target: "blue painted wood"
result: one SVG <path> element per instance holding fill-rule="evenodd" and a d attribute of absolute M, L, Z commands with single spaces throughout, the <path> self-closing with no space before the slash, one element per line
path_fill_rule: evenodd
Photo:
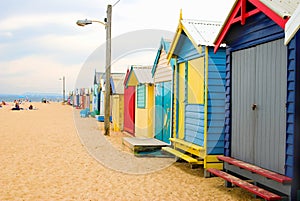
<path fill-rule="evenodd" d="M 171 120 L 171 82 L 163 82 L 161 83 L 157 83 L 155 87 L 155 138 L 164 142 L 169 143 L 170 143 L 169 139 L 171 136 L 171 125 L 172 127 Z"/>
<path fill-rule="evenodd" d="M 287 104 L 288 111 L 287 112 L 287 126 L 288 124 L 287 133 L 287 146 L 286 169 L 286 175 L 292 175 L 293 180 L 292 181 L 292 195 L 291 197 L 293 201 L 300 198 L 299 192 L 300 186 L 300 134 L 299 136 L 300 130 L 300 125 L 299 121 L 300 117 L 300 68 L 299 70 L 300 62 L 300 32 L 299 30 L 291 41 L 288 46 L 288 86 L 291 85 L 288 89 L 288 94 L 292 94 L 293 98 L 289 97 Z M 291 154 L 290 149 L 293 149 Z M 290 128 L 293 127 L 293 129 Z"/>
<path fill-rule="evenodd" d="M 181 63 L 190 60 L 200 57 L 200 55 L 197 50 L 192 43 L 183 31 L 183 32 L 182 32 L 177 45 L 175 49 L 173 54 L 177 56 L 178 56 L 177 61 L 177 63 Z"/>
<path fill-rule="evenodd" d="M 225 48 L 220 48 L 216 55 L 213 52 L 213 48 L 209 46 L 208 51 L 208 104 L 208 117 L 207 124 L 208 122 L 207 141 L 207 154 L 224 154 L 224 133 L 225 127 L 224 129 L 225 121 L 225 88 L 226 66 L 226 52 Z"/>
<path fill-rule="evenodd" d="M 293 177 L 293 160 L 294 154 L 293 156 L 294 136 L 293 138 L 294 134 L 295 121 L 294 117 L 295 109 L 294 104 L 295 106 L 295 82 L 296 60 L 295 62 L 296 56 L 296 42 L 294 38 L 289 44 L 288 47 L 288 67 L 287 65 L 288 70 L 287 73 L 288 73 L 287 77 L 288 77 L 287 83 L 288 87 L 287 98 L 287 127 L 286 131 L 287 131 L 286 153 L 286 175 L 290 177 Z"/>
<path fill-rule="evenodd" d="M 185 140 L 201 146 L 204 146 L 204 106 L 203 104 L 187 104 L 185 108 L 185 134 Z M 196 118 L 202 116 L 203 118 Z"/>
<path fill-rule="evenodd" d="M 140 84 L 142 85 L 138 85 L 137 88 L 137 107 L 140 108 L 145 108 L 146 104 L 146 88 L 145 84 Z"/>
<path fill-rule="evenodd" d="M 243 26 L 238 23 L 233 26 L 230 30 L 225 39 L 228 46 L 227 50 L 226 75 L 226 102 L 225 109 L 226 107 L 225 117 L 226 115 L 225 124 L 225 147 L 224 154 L 227 156 L 231 156 L 231 135 L 231 102 L 230 98 L 231 94 L 231 89 L 230 91 L 231 83 L 230 81 L 231 77 L 230 63 L 231 57 L 231 52 L 260 44 L 284 37 L 284 31 L 280 27 L 267 17 L 261 13 L 251 17 L 247 19 L 247 23 Z M 295 79 L 295 56 L 296 58 L 295 48 L 293 48 L 293 42 L 289 43 L 288 58 L 288 69 L 287 84 L 288 88 L 287 95 L 287 116 L 286 159 L 285 165 L 286 169 L 286 175 L 290 177 L 292 176 L 293 168 L 293 149 L 294 149 L 293 145 L 294 141 L 290 139 L 294 138 L 294 127 L 293 123 L 295 107 L 295 87 L 294 83 Z"/>
<path fill-rule="evenodd" d="M 270 20 L 267 16 L 262 13 L 260 13 L 248 18 L 247 17 L 247 22 L 243 27 L 238 23 L 234 24 L 230 29 L 224 40 L 225 40 L 227 45 L 230 47 L 230 51 L 233 51 L 246 48 L 277 39 L 284 37 L 284 32 L 274 21 Z"/>

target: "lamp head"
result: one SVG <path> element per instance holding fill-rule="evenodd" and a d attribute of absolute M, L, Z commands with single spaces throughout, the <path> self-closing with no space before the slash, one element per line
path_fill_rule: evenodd
<path fill-rule="evenodd" d="M 92 24 L 92 21 L 90 20 L 84 19 L 86 20 L 79 20 L 75 23 L 79 26 L 83 26 L 87 25 Z"/>

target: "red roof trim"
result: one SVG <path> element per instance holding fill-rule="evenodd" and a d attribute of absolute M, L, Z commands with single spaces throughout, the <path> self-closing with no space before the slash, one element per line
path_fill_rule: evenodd
<path fill-rule="evenodd" d="M 285 25 L 288 20 L 288 17 L 287 19 L 283 19 L 283 18 L 273 11 L 268 7 L 266 5 L 262 3 L 258 0 L 247 0 L 250 2 L 254 5 L 266 15 L 275 22 L 283 29 L 285 28 Z"/>
<path fill-rule="evenodd" d="M 239 1 L 233 11 L 222 30 L 222 31 L 217 39 L 216 43 L 215 44 L 214 53 L 216 53 L 223 40 L 227 33 L 231 25 L 231 24 L 235 23 L 233 22 L 235 18 L 235 17 L 237 14 L 239 10 L 241 5 L 241 1 Z"/>
<path fill-rule="evenodd" d="M 244 25 L 246 21 L 247 18 L 260 12 L 262 12 L 276 23 L 282 28 L 284 29 L 285 25 L 289 18 L 285 19 L 283 18 L 276 13 L 264 4 L 262 3 L 258 0 L 248 0 L 248 1 L 258 8 L 246 13 L 246 6 L 247 0 L 239 0 L 236 4 L 231 13 L 231 14 L 225 23 L 215 42 L 214 53 L 216 53 L 219 47 L 223 41 L 232 24 L 233 24 L 240 21 L 242 25 Z M 241 15 L 239 16 L 235 16 L 238 14 L 239 10 L 241 10 Z"/>

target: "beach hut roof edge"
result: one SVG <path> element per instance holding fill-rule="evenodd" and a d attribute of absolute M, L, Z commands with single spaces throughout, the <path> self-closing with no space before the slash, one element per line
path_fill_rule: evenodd
<path fill-rule="evenodd" d="M 285 45 L 287 45 L 297 32 L 299 30 L 300 26 L 300 3 L 297 8 L 291 17 L 288 21 L 285 26 Z"/>
<path fill-rule="evenodd" d="M 175 51 L 175 49 L 180 38 L 182 32 L 184 32 L 190 40 L 191 40 L 195 47 L 198 47 L 202 45 L 205 46 L 214 46 L 214 40 L 216 36 L 219 32 L 222 23 L 217 21 L 207 21 L 203 20 L 187 19 L 182 19 L 180 15 L 180 18 L 178 26 L 173 40 L 171 44 L 169 52 L 167 58 L 170 63 L 172 56 Z M 225 44 L 220 45 L 225 47 Z"/>
<path fill-rule="evenodd" d="M 162 49 L 163 50 L 165 50 L 166 54 L 168 54 L 172 40 L 171 42 L 171 39 L 166 39 L 162 37 L 160 43 L 156 56 L 153 66 L 152 71 L 152 76 L 153 78 L 156 71 L 157 65 L 159 61 Z M 172 66 L 172 63 L 171 64 Z"/>
<path fill-rule="evenodd" d="M 246 21 L 246 18 L 254 15 L 260 12 L 262 12 L 284 29 L 285 25 L 289 18 L 294 12 L 300 2 L 300 0 L 289 1 L 275 0 L 236 0 L 233 5 L 216 37 L 214 41 L 215 47 L 214 52 L 216 52 L 221 44 L 224 43 L 224 39 L 232 24 L 239 22 L 243 25 Z M 247 10 L 247 4 L 251 3 L 255 7 L 251 10 Z"/>
<path fill-rule="evenodd" d="M 129 74 L 128 79 L 126 83 L 126 86 L 134 86 L 138 84 L 153 84 L 153 80 L 151 70 L 152 72 L 152 66 L 132 66 Z"/>

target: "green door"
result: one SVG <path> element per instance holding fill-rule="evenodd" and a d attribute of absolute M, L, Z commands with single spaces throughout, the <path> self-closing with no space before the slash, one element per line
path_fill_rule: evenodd
<path fill-rule="evenodd" d="M 169 143 L 170 143 L 169 139 L 171 135 L 171 89 L 172 85 L 171 82 L 164 82 L 160 83 L 157 83 L 155 87 L 155 138 L 164 142 Z"/>

